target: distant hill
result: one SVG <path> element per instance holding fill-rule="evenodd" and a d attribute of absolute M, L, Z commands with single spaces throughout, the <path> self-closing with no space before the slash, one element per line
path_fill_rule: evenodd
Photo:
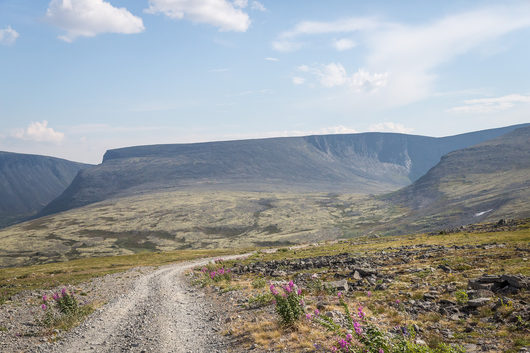
<path fill-rule="evenodd" d="M 530 217 L 530 127 L 522 127 L 498 138 L 467 148 L 455 151 L 443 156 L 439 163 L 411 185 L 381 198 L 410 210 L 409 215 L 400 221 L 405 231 L 416 230 L 431 230 L 505 218 L 521 218 Z"/>
<path fill-rule="evenodd" d="M 17 222 L 34 215 L 47 204 L 61 194 L 69 185 L 80 169 L 88 167 L 88 165 L 51 157 L 5 152 L 0 152 L 0 228 Z"/>
<path fill-rule="evenodd" d="M 514 130 L 518 125 L 440 138 L 390 133 L 369 133 L 262 139 L 203 143 L 143 146 L 124 148 L 107 151 L 102 164 L 81 171 L 63 194 L 44 208 L 38 216 L 48 215 L 112 198 L 168 189 L 208 188 L 218 190 L 273 191 L 284 190 L 300 192 L 342 192 L 376 194 L 392 191 L 407 185 L 419 178 L 439 161 L 441 156 L 451 151 L 471 146 Z"/>
<path fill-rule="evenodd" d="M 412 184 L 390 194 L 368 195 L 334 192 L 304 192 L 280 189 L 290 180 L 286 174 L 277 190 L 258 192 L 229 189 L 242 184 L 210 184 L 210 188 L 161 188 L 156 175 L 167 173 L 161 166 L 175 164 L 173 146 L 144 147 L 109 151 L 102 165 L 83 170 L 69 188 L 89 200 L 90 191 L 101 192 L 101 185 L 119 185 L 122 189 L 106 200 L 33 220 L 0 230 L 0 267 L 39 263 L 87 257 L 194 248 L 216 248 L 262 246 L 281 246 L 373 234 L 404 234 L 421 231 L 430 232 L 471 223 L 495 221 L 501 218 L 530 218 L 530 126 L 516 129 L 512 127 L 506 134 L 475 145 L 448 153 L 424 175 Z M 329 155 L 332 161 L 354 159 L 364 147 L 365 156 L 375 149 L 361 138 L 382 137 L 392 136 L 407 139 L 407 135 L 363 134 L 352 135 L 300 138 L 315 155 Z M 386 163 L 390 170 L 393 163 L 387 162 L 399 155 L 397 147 L 380 141 L 376 165 Z M 141 176 L 154 175 L 154 184 L 135 184 L 130 190 L 124 186 L 138 179 L 136 173 Z M 416 155 L 408 149 L 411 162 L 410 170 L 423 154 Z M 187 151 L 180 159 L 199 158 Z M 277 168 L 278 161 L 271 160 L 268 168 Z M 243 175 L 252 175 L 250 171 L 238 170 Z M 159 154 L 155 159 L 150 155 L 155 149 Z M 277 152 L 276 157 L 282 161 L 281 154 Z M 120 184 L 121 177 L 128 183 Z M 190 167 L 188 161 L 181 166 Z M 476 139 L 479 132 L 470 136 Z M 232 153 L 241 156 L 234 148 Z"/>

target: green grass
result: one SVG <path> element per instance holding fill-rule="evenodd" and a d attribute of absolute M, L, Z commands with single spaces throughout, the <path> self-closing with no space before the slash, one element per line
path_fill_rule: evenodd
<path fill-rule="evenodd" d="M 67 284 L 74 285 L 88 280 L 92 278 L 112 273 L 121 272 L 137 266 L 154 266 L 206 257 L 214 257 L 250 251 L 250 249 L 221 249 L 217 250 L 186 250 L 158 253 L 145 253 L 130 255 L 91 258 L 39 265 L 0 269 L 0 304 L 16 293 L 26 290 L 45 289 Z"/>

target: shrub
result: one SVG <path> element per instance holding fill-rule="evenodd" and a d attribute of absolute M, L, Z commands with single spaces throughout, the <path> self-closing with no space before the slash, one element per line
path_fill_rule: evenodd
<path fill-rule="evenodd" d="M 469 300 L 469 298 L 467 292 L 463 290 L 461 290 L 456 292 L 455 291 L 455 296 L 456 300 L 458 303 L 463 305 L 467 303 Z"/>
<path fill-rule="evenodd" d="M 293 280 L 288 283 L 289 284 L 282 287 L 283 292 L 281 295 L 274 285 L 270 284 L 270 291 L 274 298 L 276 313 L 279 315 L 281 323 L 286 326 L 292 326 L 301 316 L 304 312 L 304 303 L 301 289 L 295 290 Z"/>
<path fill-rule="evenodd" d="M 274 299 L 274 296 L 270 293 L 261 293 L 249 298 L 248 302 L 248 306 L 251 308 L 257 308 L 266 306 L 270 304 L 271 304 Z"/>
<path fill-rule="evenodd" d="M 362 306 L 358 306 L 356 314 L 351 313 L 348 306 L 339 292 L 339 302 L 344 311 L 346 319 L 346 327 L 343 327 L 328 316 L 321 315 L 317 309 L 314 315 L 308 314 L 305 316 L 336 335 L 337 339 L 335 343 L 331 345 L 330 349 L 332 352 L 377 353 L 459 353 L 464 352 L 461 348 L 449 346 L 444 344 L 439 345 L 435 348 L 431 348 L 425 345 L 415 344 L 415 332 L 412 327 L 397 327 L 398 334 L 393 335 L 381 329 L 366 319 Z"/>
<path fill-rule="evenodd" d="M 262 288 L 264 288 L 266 286 L 266 282 L 264 278 L 260 277 L 259 277 L 254 280 L 253 280 L 251 284 L 253 288 L 257 289 Z"/>
<path fill-rule="evenodd" d="M 44 317 L 40 320 L 40 324 L 48 329 L 57 328 L 66 330 L 78 324 L 86 315 L 90 314 L 93 310 L 92 306 L 80 305 L 72 292 L 68 292 L 64 287 L 60 293 L 54 293 L 50 299 L 47 295 L 43 295 L 42 300 L 41 308 L 44 312 Z"/>

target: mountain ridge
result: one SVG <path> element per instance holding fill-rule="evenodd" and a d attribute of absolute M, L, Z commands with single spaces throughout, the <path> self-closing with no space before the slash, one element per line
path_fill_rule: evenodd
<path fill-rule="evenodd" d="M 9 225 L 31 217 L 64 191 L 80 170 L 90 165 L 47 156 L 0 151 L 0 227 Z"/>
<path fill-rule="evenodd" d="M 81 171 L 65 191 L 42 210 L 37 216 L 43 216 L 101 201 L 108 198 L 127 196 L 133 193 L 172 188 L 214 188 L 251 191 L 290 190 L 318 192 L 348 192 L 370 194 L 378 194 L 396 190 L 413 182 L 438 162 L 441 156 L 451 151 L 492 139 L 526 124 L 486 130 L 439 138 L 392 133 L 371 133 L 306 136 L 196 143 L 136 146 L 110 150 L 106 152 L 101 164 Z"/>

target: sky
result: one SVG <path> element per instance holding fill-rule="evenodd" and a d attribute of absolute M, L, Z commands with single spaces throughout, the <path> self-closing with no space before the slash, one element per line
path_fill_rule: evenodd
<path fill-rule="evenodd" d="M 375 131 L 441 136 L 530 122 L 530 1 L 429 1 L 291 0 L 0 0 L 0 150 L 48 155 L 89 163 L 100 163 L 106 149 L 137 145 Z"/>

